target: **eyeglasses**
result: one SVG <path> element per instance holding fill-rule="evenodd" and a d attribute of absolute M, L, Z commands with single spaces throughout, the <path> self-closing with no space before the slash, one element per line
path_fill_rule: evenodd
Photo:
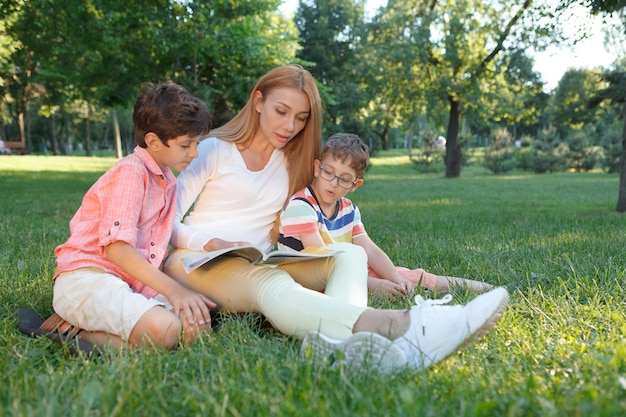
<path fill-rule="evenodd" d="M 341 187 L 345 189 L 350 189 L 355 185 L 358 180 L 353 180 L 349 178 L 346 178 L 338 176 L 334 173 L 330 171 L 322 166 L 320 166 L 320 177 L 325 180 L 331 182 L 337 177 L 337 184 Z"/>

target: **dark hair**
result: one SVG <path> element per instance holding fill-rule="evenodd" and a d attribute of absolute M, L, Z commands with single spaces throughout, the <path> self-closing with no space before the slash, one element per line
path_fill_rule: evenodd
<path fill-rule="evenodd" d="M 344 163 L 349 159 L 349 164 L 356 172 L 357 178 L 361 178 L 367 168 L 369 161 L 369 150 L 358 135 L 347 133 L 336 133 L 328 138 L 322 150 L 321 159 L 322 161 L 326 155 L 330 154 Z"/>
<path fill-rule="evenodd" d="M 143 83 L 140 88 L 134 108 L 133 117 L 136 144 L 141 147 L 146 148 L 145 135 L 150 132 L 154 132 L 167 147 L 167 141 L 183 135 L 188 135 L 192 137 L 207 136 L 212 126 L 212 115 L 204 102 L 191 94 L 183 87 L 171 81 L 155 85 L 151 83 Z"/>

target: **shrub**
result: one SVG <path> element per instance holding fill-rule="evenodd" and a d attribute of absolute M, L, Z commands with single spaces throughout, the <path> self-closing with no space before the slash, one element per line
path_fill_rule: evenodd
<path fill-rule="evenodd" d="M 533 142 L 532 151 L 533 170 L 537 173 L 554 172 L 564 171 L 567 167 L 567 160 L 566 156 L 569 151 L 569 146 L 561 141 L 557 131 L 553 126 L 539 131 L 537 139 Z"/>
<path fill-rule="evenodd" d="M 619 172 L 620 168 L 622 153 L 621 132 L 617 129 L 610 129 L 601 136 L 601 143 L 604 151 L 602 156 L 600 159 L 600 163 L 604 171 L 610 173 Z"/>
<path fill-rule="evenodd" d="M 529 171 L 533 170 L 533 154 L 532 143 L 535 139 L 530 136 L 523 136 L 520 141 L 520 147 L 516 153 L 516 167 L 524 171 Z"/>
<path fill-rule="evenodd" d="M 428 129 L 420 131 L 420 146 L 418 150 L 409 149 L 409 157 L 411 161 L 418 170 L 419 171 L 424 173 L 433 172 L 438 172 L 442 161 L 445 165 L 445 145 L 442 147 L 441 143 L 438 139 L 438 135 L 434 132 Z"/>
<path fill-rule="evenodd" d="M 492 141 L 485 151 L 483 159 L 484 159 L 484 166 L 495 174 L 507 172 L 515 168 L 516 164 L 515 153 L 516 155 L 516 148 L 512 145 L 513 141 L 513 138 L 506 128 L 498 128 L 492 134 Z"/>

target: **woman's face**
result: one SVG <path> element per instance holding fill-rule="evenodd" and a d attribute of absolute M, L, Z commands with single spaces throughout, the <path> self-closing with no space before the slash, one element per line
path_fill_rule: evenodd
<path fill-rule="evenodd" d="M 275 148 L 281 149 L 296 135 L 305 127 L 307 120 L 310 115 L 310 102 L 306 93 L 300 89 L 289 87 L 283 87 L 271 90 L 265 97 L 257 90 L 255 99 L 256 103 L 255 108 L 258 113 L 260 118 L 259 131 Z"/>

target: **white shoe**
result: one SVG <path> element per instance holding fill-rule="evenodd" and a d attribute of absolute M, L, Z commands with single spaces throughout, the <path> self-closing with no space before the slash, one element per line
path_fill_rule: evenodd
<path fill-rule="evenodd" d="M 368 332 L 357 332 L 345 341 L 334 339 L 317 332 L 312 331 L 305 336 L 302 343 L 301 352 L 304 357 L 320 363 L 328 363 L 335 367 L 342 364 L 349 370 L 363 370 L 377 372 L 384 374 L 393 374 L 407 368 L 407 359 L 403 351 L 390 340 L 377 334 Z"/>
<path fill-rule="evenodd" d="M 395 340 L 394 344 L 404 352 L 407 358 L 409 367 L 415 369 L 426 368 L 435 363 L 439 362 L 458 349 L 483 336 L 493 327 L 503 314 L 508 298 L 508 293 L 505 288 L 500 287 L 477 297 L 466 305 L 443 306 L 452 300 L 452 296 L 448 294 L 440 300 L 425 300 L 418 294 L 415 299 L 417 305 L 411 308 L 409 313 L 411 321 L 409 329 L 403 336 Z"/>

